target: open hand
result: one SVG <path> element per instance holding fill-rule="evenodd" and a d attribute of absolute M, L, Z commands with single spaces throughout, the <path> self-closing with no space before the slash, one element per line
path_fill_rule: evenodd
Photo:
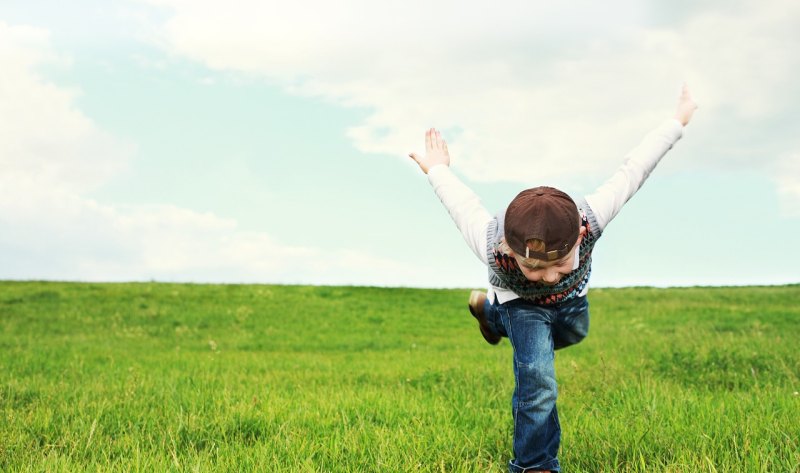
<path fill-rule="evenodd" d="M 439 131 L 431 127 L 426 133 L 425 136 L 426 149 L 425 156 L 421 157 L 415 153 L 410 153 L 409 157 L 413 159 L 420 167 L 425 174 L 435 165 L 442 164 L 449 166 L 450 162 L 450 158 L 446 142 L 441 136 Z"/>
<path fill-rule="evenodd" d="M 685 127 L 691 119 L 694 112 L 698 107 L 692 98 L 687 85 L 684 82 L 680 98 L 679 96 L 677 109 L 674 117 Z"/>

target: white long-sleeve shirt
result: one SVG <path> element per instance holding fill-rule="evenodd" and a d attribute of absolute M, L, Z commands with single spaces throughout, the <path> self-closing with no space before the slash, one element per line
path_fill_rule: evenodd
<path fill-rule="evenodd" d="M 595 215 L 600 232 L 616 216 L 624 205 L 638 190 L 661 159 L 682 136 L 683 126 L 675 118 L 664 122 L 657 128 L 648 133 L 640 143 L 625 156 L 624 164 L 607 180 L 585 199 Z M 428 179 L 436 194 L 448 211 L 471 250 L 483 263 L 488 265 L 487 248 L 487 228 L 493 217 L 482 204 L 478 196 L 454 175 L 447 165 L 437 165 L 428 170 Z M 490 285 L 488 295 L 492 301 L 496 299 L 501 303 L 518 298 L 517 294 L 510 290 Z M 576 254 L 575 265 L 579 263 L 580 257 Z"/>

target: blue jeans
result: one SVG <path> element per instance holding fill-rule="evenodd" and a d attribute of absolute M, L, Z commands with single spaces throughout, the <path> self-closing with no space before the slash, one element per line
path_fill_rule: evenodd
<path fill-rule="evenodd" d="M 519 298 L 502 304 L 490 304 L 488 297 L 484 307 L 489 327 L 498 334 L 509 338 L 513 349 L 513 367 L 515 379 L 515 388 L 512 400 L 514 427 L 514 458 L 509 463 L 509 472 L 514 473 L 523 472 L 528 469 L 560 471 L 557 455 L 560 442 L 560 427 L 556 405 L 557 391 L 554 362 L 554 351 L 580 342 L 587 334 L 589 326 L 589 312 L 588 302 L 585 296 L 550 306 L 539 306 Z"/>

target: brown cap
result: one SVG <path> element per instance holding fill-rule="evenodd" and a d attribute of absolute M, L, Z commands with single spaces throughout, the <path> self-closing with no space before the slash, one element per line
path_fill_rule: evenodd
<path fill-rule="evenodd" d="M 542 186 L 523 191 L 514 198 L 506 210 L 504 226 L 504 234 L 506 242 L 515 253 L 526 258 L 533 258 L 545 261 L 552 261 L 566 256 L 578 239 L 580 226 L 580 218 L 576 204 L 567 194 L 555 188 Z M 545 247 L 544 251 L 533 251 L 527 247 L 526 242 L 531 239 L 543 240 Z"/>

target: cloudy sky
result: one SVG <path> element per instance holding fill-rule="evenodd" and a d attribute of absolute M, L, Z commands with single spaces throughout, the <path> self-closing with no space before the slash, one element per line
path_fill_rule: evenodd
<path fill-rule="evenodd" d="M 493 213 L 524 188 L 548 183 L 579 196 L 602 183 L 646 132 L 671 116 L 681 84 L 687 81 L 700 107 L 680 141 L 595 247 L 594 286 L 775 284 L 800 281 L 800 93 L 800 3 L 788 0 L 560 2 L 528 0 L 494 2 L 436 1 L 379 2 L 362 0 L 277 2 L 254 0 L 32 0 L 0 3 L 0 278 L 99 281 L 135 280 L 478 287 L 485 285 L 485 268 L 469 251 L 421 172 L 406 154 L 424 151 L 424 129 L 436 125 L 449 142 L 455 170 Z"/>

